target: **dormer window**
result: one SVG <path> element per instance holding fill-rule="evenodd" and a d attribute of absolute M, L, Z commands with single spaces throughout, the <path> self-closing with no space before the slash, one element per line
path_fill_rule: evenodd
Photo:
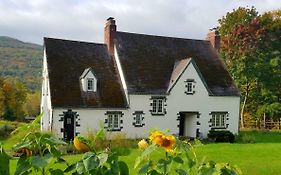
<path fill-rule="evenodd" d="M 87 81 L 87 91 L 94 91 L 94 79 L 88 78 Z"/>
<path fill-rule="evenodd" d="M 91 92 L 96 92 L 97 90 L 97 79 L 95 74 L 92 69 L 93 68 L 87 68 L 87 70 L 86 68 L 80 77 L 81 87 L 83 91 L 88 92 L 88 91 Z"/>

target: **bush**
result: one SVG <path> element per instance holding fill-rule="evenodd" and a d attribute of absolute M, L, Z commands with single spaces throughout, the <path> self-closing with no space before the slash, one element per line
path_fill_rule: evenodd
<path fill-rule="evenodd" d="M 235 141 L 235 137 L 234 134 L 229 131 L 220 131 L 210 130 L 208 134 L 208 138 L 212 140 L 212 141 L 219 142 L 226 142 L 233 143 Z"/>

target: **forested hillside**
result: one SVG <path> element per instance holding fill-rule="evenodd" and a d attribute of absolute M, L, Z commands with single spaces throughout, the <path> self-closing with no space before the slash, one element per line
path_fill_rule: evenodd
<path fill-rule="evenodd" d="M 31 91 L 35 91 L 40 89 L 41 81 L 41 72 L 43 52 L 42 46 L 36 44 L 28 43 L 23 42 L 16 39 L 4 36 L 0 36 L 0 77 L 6 77 L 11 78 L 24 83 Z"/>

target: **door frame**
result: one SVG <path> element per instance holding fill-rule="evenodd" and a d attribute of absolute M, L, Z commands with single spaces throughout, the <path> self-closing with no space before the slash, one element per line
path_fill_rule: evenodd
<path fill-rule="evenodd" d="M 69 108 L 67 112 L 63 112 L 63 139 L 66 141 L 70 141 L 74 139 L 76 131 L 76 122 L 77 112 L 74 112 L 70 109 Z M 68 121 L 69 123 L 69 121 L 68 119 L 70 118 L 71 122 L 70 124 L 67 124 Z M 69 127 L 67 127 L 67 125 L 72 125 Z M 68 130 L 70 127 L 70 131 Z M 69 133 L 70 132 L 72 133 Z"/>
<path fill-rule="evenodd" d="M 196 117 L 196 134 L 195 138 L 198 138 L 199 136 L 199 130 L 198 125 L 199 121 L 198 121 L 200 114 L 198 111 L 180 111 L 179 114 L 179 136 L 185 137 L 189 137 L 188 136 L 184 136 L 185 130 L 185 118 L 186 118 L 185 114 L 194 114 Z"/>

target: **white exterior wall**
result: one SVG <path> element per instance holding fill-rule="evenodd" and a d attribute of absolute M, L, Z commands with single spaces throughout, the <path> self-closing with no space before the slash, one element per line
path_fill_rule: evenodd
<path fill-rule="evenodd" d="M 43 113 L 41 120 L 41 130 L 45 130 L 46 131 L 51 129 L 52 123 L 51 125 L 52 119 L 51 95 L 50 92 L 49 78 L 48 71 L 47 62 L 45 48 L 44 50 L 43 62 L 42 81 L 42 87 L 41 98 L 40 111 L 42 115 Z"/>
<path fill-rule="evenodd" d="M 209 121 L 211 118 L 210 112 L 228 111 L 230 119 L 225 121 L 229 125 L 227 129 L 234 133 L 238 133 L 239 113 L 239 109 L 240 97 L 223 97 L 209 96 L 209 95 L 195 68 L 191 62 L 187 68 L 171 91 L 170 94 L 166 96 L 167 99 L 165 109 L 166 107 L 167 114 L 160 116 L 155 116 L 151 115 L 150 111 L 152 107 L 150 106 L 151 100 L 150 101 L 151 95 L 135 95 L 129 94 L 130 108 L 118 110 L 119 109 L 71 109 L 79 114 L 79 118 L 78 122 L 81 126 L 76 128 L 75 132 L 78 132 L 82 134 L 86 134 L 88 130 L 92 131 L 100 129 L 100 123 L 104 124 L 105 118 L 108 117 L 104 114 L 108 111 L 120 111 L 124 114 L 122 118 L 123 122 L 123 128 L 121 132 L 126 134 L 126 136 L 132 138 L 147 137 L 151 129 L 156 129 L 165 130 L 169 129 L 172 134 L 179 134 L 179 127 L 178 113 L 182 111 L 199 112 L 200 114 L 198 121 L 201 125 L 195 125 L 189 126 L 188 130 L 195 130 L 199 128 L 202 137 L 207 137 L 208 131 L 211 129 Z M 54 109 L 53 116 L 54 116 L 53 123 L 53 130 L 57 135 L 61 137 L 63 136 L 59 129 L 63 127 L 63 121 L 59 122 L 60 117 L 59 115 L 68 110 L 66 109 Z M 134 111 L 144 111 L 144 119 L 142 122 L 146 124 L 142 127 L 135 127 L 133 124 Z M 185 95 L 185 79 L 195 79 L 195 93 L 192 95 Z"/>

